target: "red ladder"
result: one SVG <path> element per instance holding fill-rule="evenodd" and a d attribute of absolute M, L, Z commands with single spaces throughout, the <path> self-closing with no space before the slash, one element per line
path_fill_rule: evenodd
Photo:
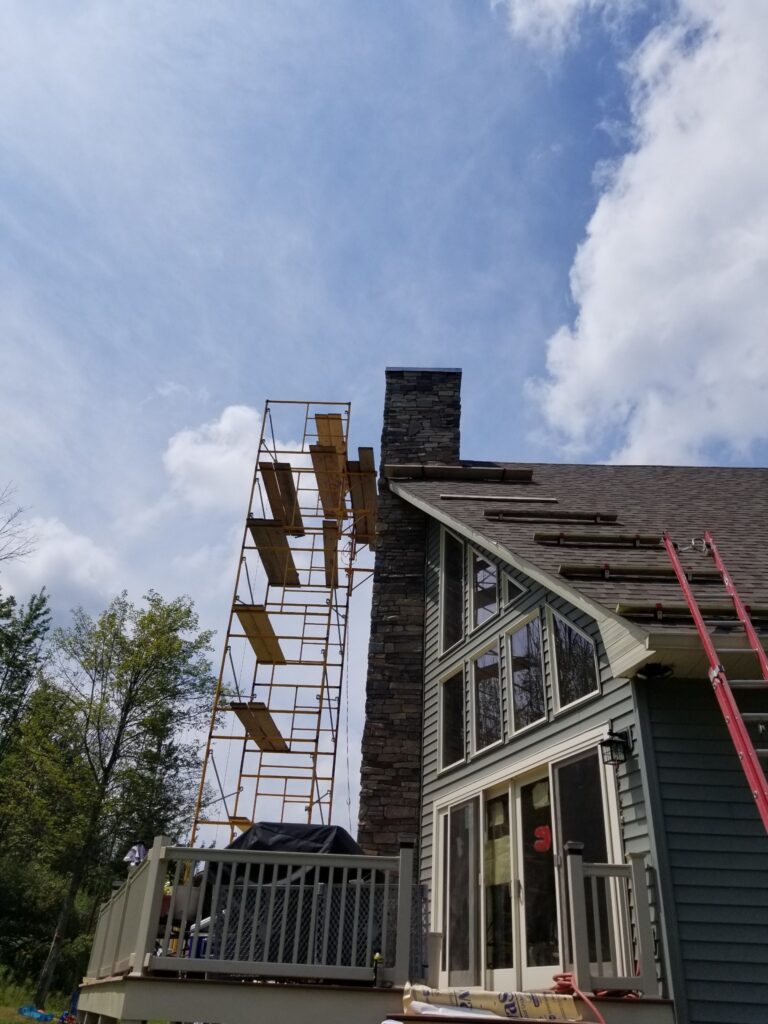
<path fill-rule="evenodd" d="M 710 665 L 709 678 L 764 826 L 768 832 L 768 783 L 760 758 L 768 758 L 768 749 L 755 749 L 746 722 L 755 723 L 763 730 L 768 722 L 768 713 L 741 712 L 733 692 L 733 688 L 751 689 L 768 679 L 768 658 L 746 609 L 724 564 L 711 534 L 707 531 L 704 536 L 704 545 L 711 555 L 722 577 L 725 588 L 732 600 L 738 619 L 745 631 L 750 649 L 757 658 L 763 680 L 729 680 L 678 555 L 676 548 L 666 531 L 662 538 L 692 616 Z"/>

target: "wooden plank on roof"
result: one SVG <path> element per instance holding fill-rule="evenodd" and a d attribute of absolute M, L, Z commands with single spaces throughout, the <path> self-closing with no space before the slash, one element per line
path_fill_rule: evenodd
<path fill-rule="evenodd" d="M 324 562 L 326 586 L 330 588 L 338 588 L 338 546 L 339 532 L 338 521 L 334 518 L 323 522 L 323 542 Z"/>
<path fill-rule="evenodd" d="M 581 522 L 602 523 L 616 523 L 618 519 L 618 514 L 614 512 L 589 512 L 541 509 L 498 509 L 493 508 L 484 510 L 484 516 L 489 519 L 501 521 L 528 521 L 532 522 L 543 521 Z"/>
<path fill-rule="evenodd" d="M 288 533 L 294 536 L 304 536 L 304 529 L 292 469 L 290 463 L 265 461 L 258 464 L 274 520 L 284 525 Z"/>
<path fill-rule="evenodd" d="M 625 534 L 561 532 L 542 532 L 536 531 L 533 536 L 534 543 L 545 545 L 579 546 L 594 547 L 627 547 L 632 548 L 663 549 L 662 534 Z"/>
<path fill-rule="evenodd" d="M 318 413 L 315 417 L 318 441 L 319 445 L 333 448 L 342 455 L 346 455 L 346 446 L 342 416 L 340 413 L 328 413 L 324 414 Z"/>
<path fill-rule="evenodd" d="M 551 504 L 558 503 L 558 499 L 554 497 L 531 496 L 525 495 L 499 495 L 477 494 L 470 492 L 460 494 L 454 493 L 448 493 L 440 494 L 440 500 L 461 500 L 509 503 L 547 503 Z"/>
<path fill-rule="evenodd" d="M 261 605 L 238 604 L 234 605 L 234 610 L 239 620 L 244 633 L 250 642 L 259 662 L 266 664 L 285 664 L 286 660 L 265 608 Z"/>
<path fill-rule="evenodd" d="M 691 619 L 690 609 L 685 601 L 619 601 L 615 609 L 618 614 L 628 617 L 649 617 L 659 619 L 666 617 Z M 717 602 L 699 601 L 698 606 L 704 618 L 711 615 L 732 619 L 734 623 L 738 622 L 735 609 L 732 602 Z M 744 601 L 745 605 L 752 619 L 765 620 L 768 616 L 768 604 L 751 603 Z M 749 653 L 749 649 L 745 648 L 745 652 Z"/>
<path fill-rule="evenodd" d="M 283 524 L 277 521 L 248 517 L 247 524 L 262 561 L 269 583 L 275 586 L 296 587 L 301 585 Z"/>
<path fill-rule="evenodd" d="M 345 476 L 345 461 L 343 456 L 334 446 L 310 445 L 310 453 L 324 515 L 329 518 L 344 518 L 346 514 L 344 497 L 346 489 Z"/>
<path fill-rule="evenodd" d="M 664 581 L 677 582 L 676 573 L 671 564 L 665 565 L 613 564 L 607 563 L 566 563 L 559 566 L 559 574 L 567 578 L 635 579 L 646 581 Z M 721 582 L 721 575 L 715 567 L 707 568 L 702 567 L 697 569 L 686 569 L 686 575 L 690 582 Z"/>
<path fill-rule="evenodd" d="M 289 752 L 289 747 L 279 730 L 267 707 L 263 702 L 255 701 L 240 702 L 232 701 L 229 706 L 244 726 L 247 736 L 263 751 L 268 752 L 285 753 Z"/>
<path fill-rule="evenodd" d="M 466 480 L 470 481 L 531 483 L 533 479 L 533 469 L 528 467 L 519 467 L 428 463 L 398 464 L 388 463 L 383 466 L 383 475 L 388 478 L 401 479 Z"/>

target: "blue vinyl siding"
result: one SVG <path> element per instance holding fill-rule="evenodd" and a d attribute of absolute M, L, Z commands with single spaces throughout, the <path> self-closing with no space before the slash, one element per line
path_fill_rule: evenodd
<path fill-rule="evenodd" d="M 441 657 L 439 651 L 440 525 L 433 521 L 429 525 L 427 549 L 424 720 L 422 773 L 422 812 L 420 842 L 421 879 L 431 884 L 433 853 L 433 802 L 448 797 L 456 790 L 510 763 L 510 776 L 514 771 L 514 761 L 595 727 L 611 720 L 616 729 L 634 728 L 633 698 L 629 681 L 612 677 L 602 635 L 594 620 L 567 601 L 475 545 L 471 545 L 527 589 L 522 598 L 464 638 L 465 642 Z M 543 605 L 547 605 L 595 640 L 602 693 L 555 715 L 553 704 L 551 651 L 547 629 L 543 629 L 543 654 L 545 671 L 548 719 L 511 738 L 506 644 L 500 643 L 503 719 L 506 741 L 445 772 L 439 773 L 439 713 L 440 681 L 468 662 L 495 638 L 503 637 L 510 626 Z M 637 756 L 631 758 L 617 773 L 618 797 L 622 821 L 623 843 L 626 851 L 649 852 L 645 804 Z M 468 679 L 466 688 L 465 723 L 468 737 L 471 729 L 471 687 Z M 465 621 L 469 622 L 469 609 L 467 605 Z"/>
<path fill-rule="evenodd" d="M 768 841 L 708 681 L 667 680 L 646 685 L 644 697 L 648 704 L 646 756 L 654 759 L 658 788 L 657 801 L 666 850 L 668 886 L 676 919 L 676 946 L 669 954 L 678 958 L 687 1005 L 687 1024 L 764 1024 L 768 1019 Z"/>

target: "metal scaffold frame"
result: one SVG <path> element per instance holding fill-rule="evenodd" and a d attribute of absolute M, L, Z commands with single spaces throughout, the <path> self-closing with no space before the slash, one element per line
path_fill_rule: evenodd
<path fill-rule="evenodd" d="M 372 571 L 372 559 L 362 552 L 373 549 L 377 500 L 373 448 L 360 448 L 357 461 L 347 457 L 351 403 L 267 400 L 265 407 L 219 675 L 214 698 L 190 842 L 193 846 L 204 828 L 228 828 L 230 841 L 255 820 L 327 823 L 331 820 L 350 602 L 353 591 Z"/>

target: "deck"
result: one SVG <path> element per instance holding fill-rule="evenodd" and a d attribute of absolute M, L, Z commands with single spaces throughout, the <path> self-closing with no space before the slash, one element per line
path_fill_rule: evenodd
<path fill-rule="evenodd" d="M 439 936 L 425 936 L 423 893 L 413 880 L 414 848 L 405 845 L 396 857 L 297 854 L 234 850 L 206 850 L 177 847 L 159 836 L 147 859 L 101 909 L 79 1002 L 79 1024 L 160 1020 L 238 1024 L 249 1019 L 295 1024 L 335 1024 L 339 1021 L 374 1024 L 402 1012 L 404 984 L 431 978 L 426 951 L 439 948 Z M 658 997 L 643 864 L 636 858 L 626 865 L 588 865 L 575 849 L 569 859 L 575 971 L 583 990 L 631 988 L 642 998 L 603 1000 L 599 1003 L 607 1024 L 675 1024 L 671 1002 Z M 620 902 L 625 928 L 606 937 L 611 949 L 610 963 L 590 964 L 590 921 L 598 920 L 597 947 L 604 948 L 599 935 L 599 917 L 586 914 L 584 893 L 594 894 L 598 885 Z M 582 1018 L 592 1019 L 586 1006 Z"/>

